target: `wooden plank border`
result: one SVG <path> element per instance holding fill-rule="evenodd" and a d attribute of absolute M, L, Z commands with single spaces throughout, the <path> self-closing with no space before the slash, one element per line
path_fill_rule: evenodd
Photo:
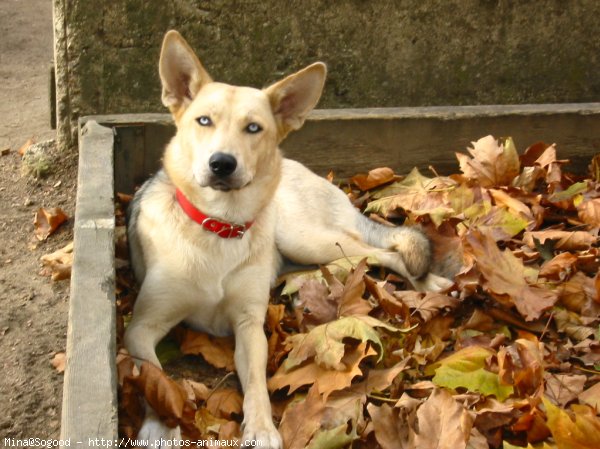
<path fill-rule="evenodd" d="M 113 442 L 118 438 L 117 378 L 115 361 L 116 343 L 114 244 L 113 142 L 113 131 L 90 120 L 80 126 L 78 183 L 74 235 L 74 258 L 71 282 L 67 342 L 67 359 L 63 391 L 61 439 L 69 439 L 75 447 L 96 447 L 93 441 L 104 438 Z"/>

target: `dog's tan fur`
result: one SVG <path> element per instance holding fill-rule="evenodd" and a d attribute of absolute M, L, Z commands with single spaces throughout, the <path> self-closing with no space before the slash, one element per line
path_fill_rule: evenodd
<path fill-rule="evenodd" d="M 183 321 L 196 328 L 217 335 L 235 334 L 236 339 L 235 364 L 245 394 L 243 440 L 259 440 L 264 448 L 281 448 L 281 439 L 273 424 L 266 382 L 267 343 L 263 328 L 271 283 L 279 268 L 281 256 L 301 264 L 327 263 L 343 256 L 363 255 L 375 257 L 382 264 L 405 276 L 419 289 L 438 289 L 446 285 L 443 280 L 427 273 L 431 251 L 428 240 L 418 231 L 410 228 L 387 228 L 369 221 L 355 210 L 342 192 L 298 163 L 282 159 L 278 145 L 289 132 L 299 128 L 320 97 L 326 74 L 325 64 L 315 63 L 263 90 L 214 83 L 189 46 L 177 32 L 171 31 L 165 36 L 159 66 L 163 90 L 162 100 L 173 114 L 178 130 L 164 154 L 164 169 L 144 185 L 136 195 L 132 208 L 129 229 L 132 262 L 141 287 L 132 318 L 125 335 L 125 343 L 132 356 L 161 366 L 154 351 L 156 344 L 176 324 Z M 179 188 L 193 204 L 207 215 L 232 223 L 254 222 L 243 238 L 224 239 L 204 229 L 185 214 L 175 199 L 175 188 Z M 147 413 L 139 438 L 152 440 L 179 438 L 179 431 L 163 424 L 148 406 Z M 238 162 L 235 171 L 225 178 L 215 177 L 209 166 L 209 158 L 216 153 L 231 155 Z M 248 133 L 250 123 L 260 125 L 260 132 Z M 199 117 L 210 118 L 199 124 Z"/>

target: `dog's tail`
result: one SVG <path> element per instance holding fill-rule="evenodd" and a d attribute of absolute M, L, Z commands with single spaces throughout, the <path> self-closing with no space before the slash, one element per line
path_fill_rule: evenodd
<path fill-rule="evenodd" d="M 415 279 L 419 279 L 430 271 L 432 259 L 432 247 L 430 241 L 418 227 L 399 226 L 397 227 L 384 225 L 376 222 L 368 218 L 361 214 L 357 214 L 357 227 L 365 242 L 372 246 L 397 251 L 402 257 L 408 271 Z"/>
<path fill-rule="evenodd" d="M 423 291 L 435 291 L 442 290 L 453 284 L 452 280 L 463 264 L 455 255 L 443 255 L 439 260 L 433 256 L 434 249 L 430 240 L 418 226 L 387 226 L 376 222 L 357 212 L 356 225 L 363 238 L 369 245 L 397 252 L 401 257 L 408 272 L 411 276 L 410 281 L 416 289 Z"/>

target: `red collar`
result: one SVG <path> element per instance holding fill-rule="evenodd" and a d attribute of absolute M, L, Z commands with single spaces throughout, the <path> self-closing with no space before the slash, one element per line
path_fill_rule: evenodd
<path fill-rule="evenodd" d="M 244 224 L 238 224 L 219 221 L 220 220 L 205 215 L 192 204 L 179 189 L 176 189 L 176 197 L 179 204 L 188 217 L 199 224 L 205 229 L 216 234 L 222 238 L 242 238 L 246 232 L 254 222 L 248 222 Z"/>

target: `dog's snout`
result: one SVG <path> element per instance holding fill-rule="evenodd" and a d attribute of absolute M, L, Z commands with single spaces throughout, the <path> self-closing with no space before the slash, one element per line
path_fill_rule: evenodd
<path fill-rule="evenodd" d="M 231 175 L 235 170 L 237 166 L 237 160 L 233 156 L 223 153 L 219 152 L 212 155 L 209 160 L 209 165 L 210 169 L 214 175 L 221 177 L 225 177 Z"/>

